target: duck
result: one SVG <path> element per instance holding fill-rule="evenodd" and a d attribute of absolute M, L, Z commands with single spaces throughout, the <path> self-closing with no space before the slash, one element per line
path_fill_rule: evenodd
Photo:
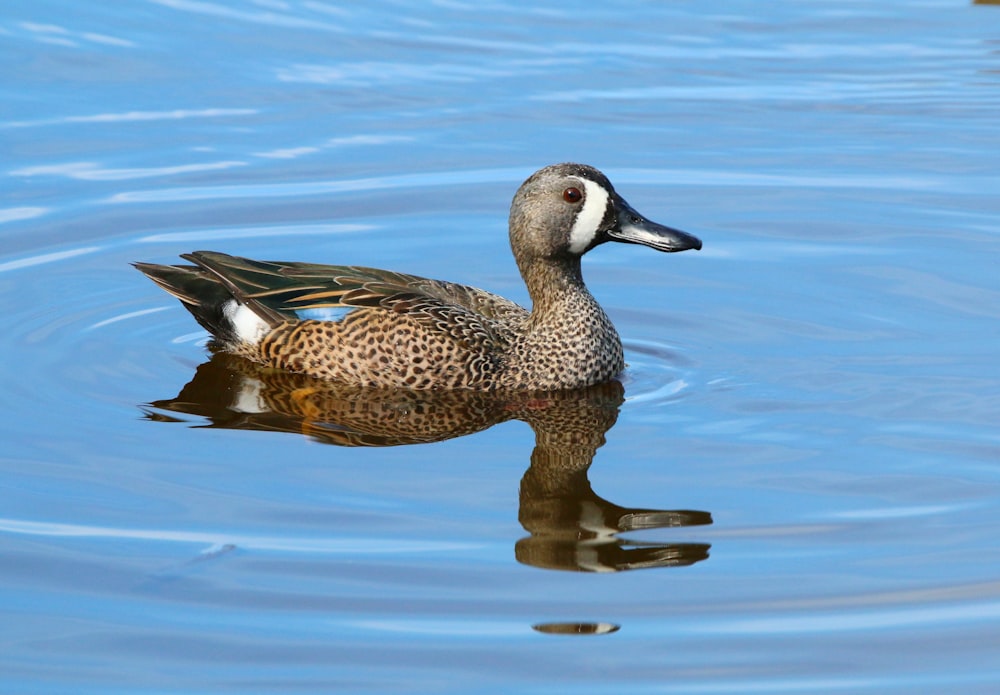
<path fill-rule="evenodd" d="M 170 265 L 136 262 L 135 267 L 180 302 L 213 337 L 211 349 L 238 355 L 265 366 L 362 387 L 422 390 L 543 391 L 583 388 L 612 380 L 626 369 L 621 339 L 608 316 L 584 284 L 580 261 L 587 252 L 607 242 L 638 244 L 666 253 L 702 249 L 700 238 L 647 219 L 626 202 L 600 170 L 584 164 L 564 163 L 543 167 L 525 180 L 514 194 L 509 216 L 509 244 L 532 303 L 530 310 L 499 295 L 466 285 L 369 267 L 255 260 L 211 251 L 197 251 L 180 255 L 188 264 Z"/>

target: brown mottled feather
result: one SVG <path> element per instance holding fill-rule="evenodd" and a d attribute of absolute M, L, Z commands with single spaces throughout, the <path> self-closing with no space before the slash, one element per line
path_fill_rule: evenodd
<path fill-rule="evenodd" d="M 138 268 L 179 300 L 215 337 L 223 349 L 272 367 L 367 387 L 402 387 L 415 389 L 542 390 L 577 388 L 609 380 L 625 368 L 621 341 L 609 319 L 583 283 L 579 258 L 591 248 L 608 240 L 645 244 L 666 251 L 700 248 L 700 240 L 647 221 L 620 198 L 600 171 L 582 165 L 564 164 L 544 168 L 525 181 L 515 196 L 510 217 L 510 244 L 534 306 L 531 312 L 500 296 L 473 287 L 375 268 L 252 260 L 203 250 L 181 256 L 194 265 L 170 266 L 136 263 Z M 332 315 L 315 318 L 308 311 L 334 309 Z M 594 203 L 586 209 L 586 199 L 592 194 Z"/>

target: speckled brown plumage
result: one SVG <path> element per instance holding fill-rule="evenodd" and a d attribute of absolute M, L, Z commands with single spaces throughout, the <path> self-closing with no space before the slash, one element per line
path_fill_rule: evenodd
<path fill-rule="evenodd" d="M 400 387 L 421 390 L 547 390 L 584 387 L 611 379 L 625 367 L 621 341 L 610 320 L 584 285 L 579 262 L 584 253 L 600 243 L 613 240 L 644 244 L 668 252 L 701 247 L 698 239 L 646 220 L 621 199 L 601 172 L 583 165 L 563 164 L 544 168 L 525 181 L 513 199 L 510 216 L 510 244 L 533 303 L 531 312 L 494 294 L 473 287 L 372 268 L 258 261 L 206 251 L 183 255 L 192 265 L 170 266 L 136 263 L 139 269 L 182 302 L 225 350 L 277 368 L 366 387 Z"/>

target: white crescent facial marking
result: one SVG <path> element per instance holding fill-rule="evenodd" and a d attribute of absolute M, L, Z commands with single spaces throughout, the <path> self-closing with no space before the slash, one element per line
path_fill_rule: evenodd
<path fill-rule="evenodd" d="M 233 299 L 224 303 L 222 309 L 225 317 L 233 327 L 234 331 L 239 339 L 250 344 L 255 344 L 270 331 L 270 326 L 259 316 L 246 306 Z"/>
<path fill-rule="evenodd" d="M 583 206 L 579 211 L 570 233 L 569 242 L 569 251 L 578 254 L 582 254 L 594 240 L 600 225 L 605 216 L 609 199 L 609 195 L 606 189 L 593 181 L 577 177 L 572 177 L 582 183 L 585 190 L 585 196 Z"/>

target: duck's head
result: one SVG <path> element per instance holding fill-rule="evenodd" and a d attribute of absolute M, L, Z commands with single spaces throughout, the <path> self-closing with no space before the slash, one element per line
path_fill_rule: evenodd
<path fill-rule="evenodd" d="M 666 253 L 702 248 L 702 242 L 692 235 L 652 222 L 636 211 L 616 192 L 607 177 L 595 168 L 583 164 L 565 163 L 546 167 L 536 172 L 525 181 L 514 196 L 510 214 L 510 242 L 519 267 L 536 260 L 578 258 L 597 245 L 610 241 L 641 244 Z"/>

